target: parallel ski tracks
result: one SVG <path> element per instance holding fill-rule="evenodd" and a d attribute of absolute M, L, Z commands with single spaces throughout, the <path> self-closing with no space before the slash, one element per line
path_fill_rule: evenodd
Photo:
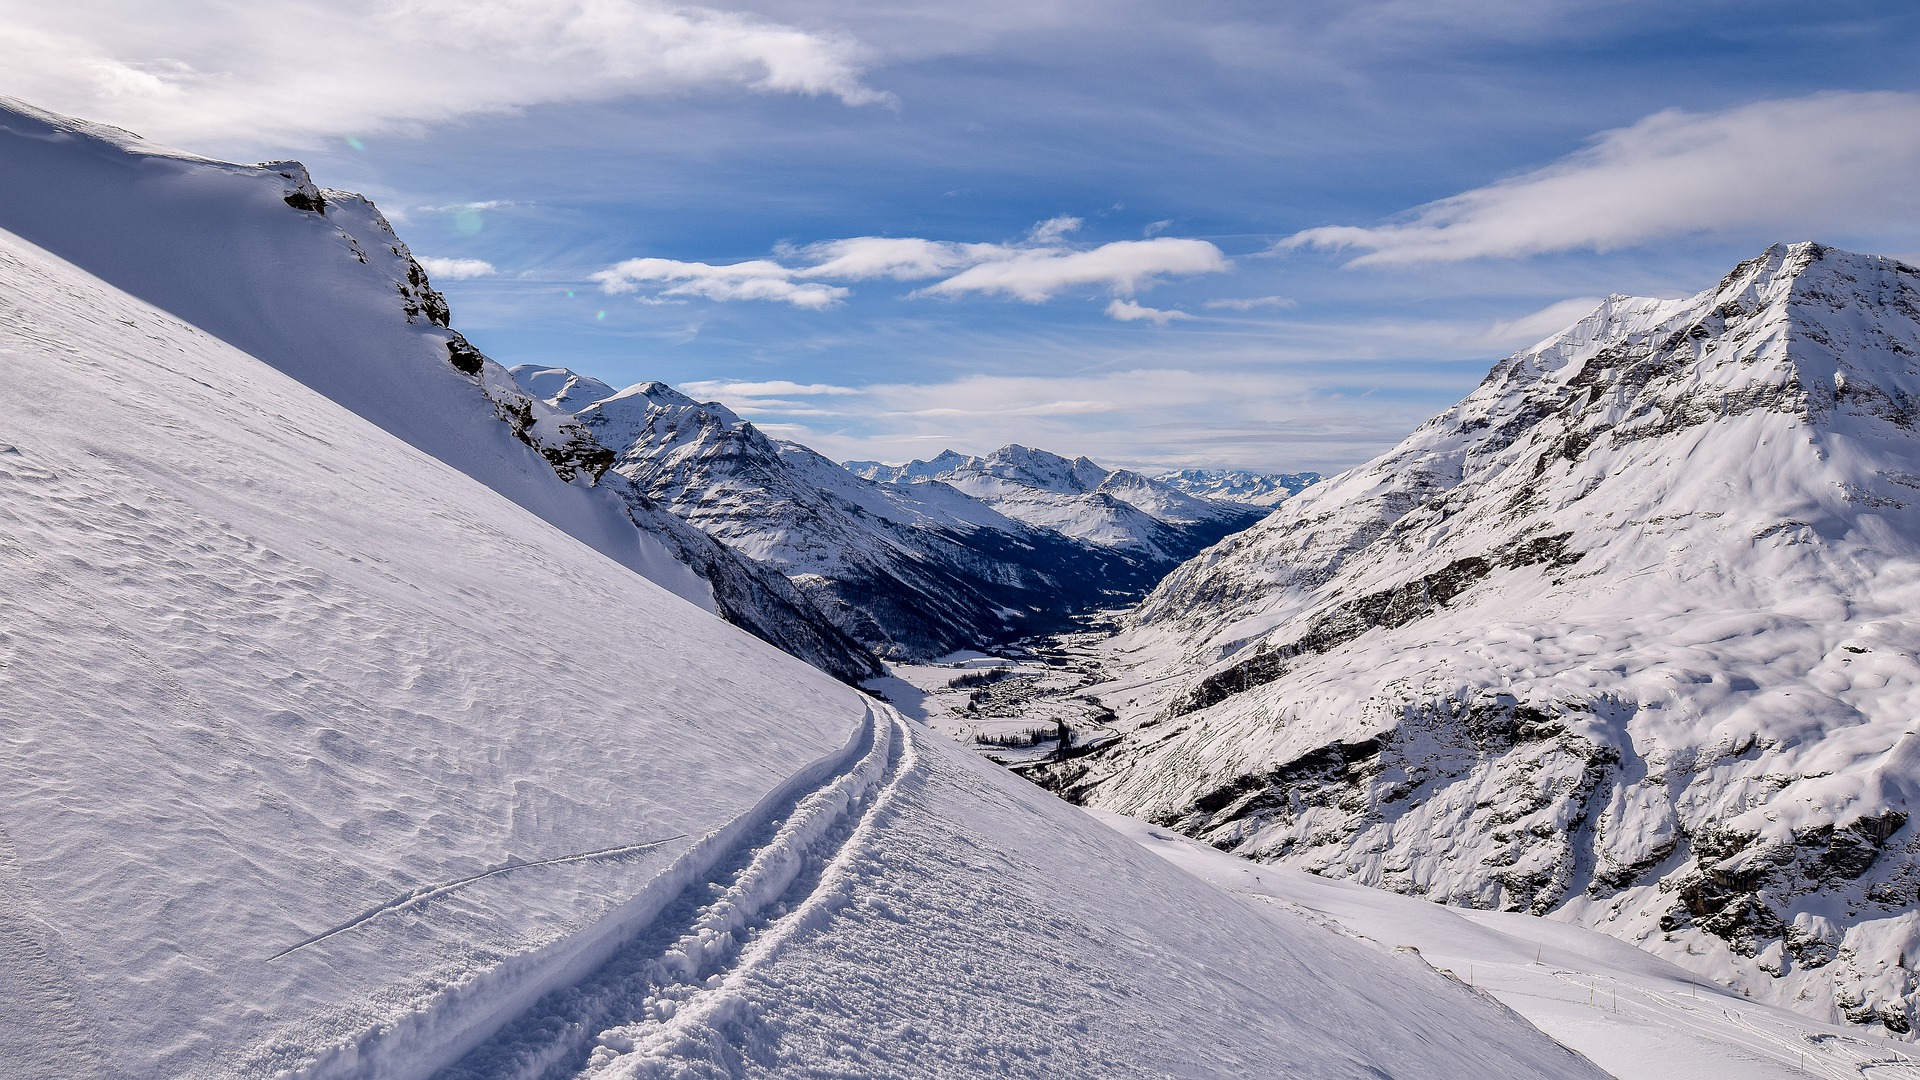
<path fill-rule="evenodd" d="M 437 1074 L 439 1080 L 547 1080 L 588 1074 L 634 1076 L 677 1072 L 687 1054 L 701 1057 L 725 1052 L 714 1044 L 740 1018 L 745 980 L 795 936 L 821 923 L 846 896 L 849 878 L 870 845 L 884 811 L 916 764 L 911 735 L 903 719 L 883 706 L 869 706 L 861 744 L 850 764 L 776 807 L 651 921 L 587 977 L 550 993 L 456 1063 Z"/>

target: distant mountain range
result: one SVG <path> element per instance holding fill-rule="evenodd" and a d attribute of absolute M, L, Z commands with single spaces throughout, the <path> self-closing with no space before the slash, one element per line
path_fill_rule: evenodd
<path fill-rule="evenodd" d="M 1498 364 L 1472 394 L 1372 462 L 1300 492 L 1263 521 L 1177 569 L 1138 607 L 1111 653 L 1126 672 L 1106 698 L 1124 735 L 1092 754 L 1050 766 L 1049 783 L 1075 798 L 1175 827 L 1227 850 L 1469 907 L 1529 911 L 1587 924 L 1726 979 L 1749 994 L 1905 1034 L 1920 1006 L 1920 836 L 1911 824 L 1920 784 L 1920 270 L 1896 261 L 1799 243 L 1771 248 L 1699 295 L 1675 301 L 1614 296 L 1566 332 Z"/>
<path fill-rule="evenodd" d="M 1313 472 L 1274 474 L 1229 470 L 1186 469 L 1153 474 L 1151 478 L 1160 483 L 1204 498 L 1240 502 L 1256 506 L 1273 507 L 1324 478 Z"/>
<path fill-rule="evenodd" d="M 937 481 L 908 483 L 862 477 L 797 443 L 772 439 L 719 403 L 701 403 L 661 383 L 643 383 L 617 392 L 563 369 L 524 366 L 513 370 L 522 387 L 556 404 L 579 403 L 577 418 L 598 443 L 615 451 L 611 472 L 628 480 L 638 497 L 673 512 L 740 553 L 786 574 L 838 628 L 889 658 L 923 659 L 1061 628 L 1077 613 L 1130 603 L 1185 557 L 1260 518 L 1263 511 L 1195 498 L 1132 474 L 1021 447 L 1009 447 Z"/>

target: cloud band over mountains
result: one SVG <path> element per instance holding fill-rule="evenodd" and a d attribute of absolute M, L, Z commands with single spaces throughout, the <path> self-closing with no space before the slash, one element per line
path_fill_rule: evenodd
<path fill-rule="evenodd" d="M 965 243 L 914 238 L 856 237 L 778 250 L 777 258 L 718 264 L 655 258 L 628 259 L 590 276 L 608 294 L 639 294 L 642 300 L 661 302 L 690 298 L 776 301 L 811 310 L 832 307 L 845 299 L 852 290 L 827 282 L 886 280 L 905 282 L 936 280 L 908 294 L 912 297 L 1000 296 L 1040 304 L 1071 288 L 1094 288 L 1114 297 L 1106 313 L 1122 321 L 1149 321 L 1164 325 L 1186 313 L 1145 308 L 1129 299 L 1164 279 L 1229 271 L 1233 265 L 1219 248 L 1207 241 L 1170 237 L 1111 242 L 1083 249 L 1068 246 L 1064 236 L 1079 226 L 1079 219 L 1057 218 L 1038 224 L 1025 240 L 1012 244 Z"/>

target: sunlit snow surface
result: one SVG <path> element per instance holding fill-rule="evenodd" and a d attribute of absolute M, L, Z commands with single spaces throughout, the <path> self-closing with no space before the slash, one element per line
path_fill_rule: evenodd
<path fill-rule="evenodd" d="M 0 977 L 0 1073 L 10 1077 L 528 1077 L 540 1075 L 1598 1077 L 1590 1065 L 1465 989 L 1304 923 L 1276 922 L 1137 850 L 1076 811 L 898 719 L 891 711 L 715 619 L 482 482 L 451 442 L 427 449 L 393 429 L 448 404 L 432 393 L 364 418 L 342 404 L 381 376 L 374 353 L 345 351 L 336 369 L 300 380 L 7 234 L 0 234 Z M 190 173 L 149 172 L 84 139 L 68 142 L 69 191 L 103 190 L 105 168 L 137 204 L 148 178 L 192 184 Z M 299 289 L 312 265 L 262 261 L 267 293 Z M 123 214 L 117 242 L 132 253 L 154 239 Z M 42 222 L 42 237 L 100 226 L 85 216 Z"/>
<path fill-rule="evenodd" d="M 1748 999 L 1611 937 L 1564 923 L 1515 913 L 1461 910 L 1285 868 L 1254 864 L 1134 819 L 1095 810 L 1094 815 L 1156 854 L 1228 891 L 1258 900 L 1284 920 L 1307 916 L 1411 962 L 1432 966 L 1498 1000 L 1622 1080 L 1766 1080 L 1812 1076 L 1845 1080 L 1920 1077 L 1920 1060 L 1911 1047 Z"/>

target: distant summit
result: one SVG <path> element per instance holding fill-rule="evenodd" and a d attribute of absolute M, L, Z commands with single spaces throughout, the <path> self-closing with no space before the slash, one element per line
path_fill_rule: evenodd
<path fill-rule="evenodd" d="M 1129 470 L 1105 468 L 1085 457 L 1072 458 L 1012 443 L 983 457 L 970 457 L 948 450 L 930 460 L 891 466 L 875 462 L 850 462 L 847 467 L 871 479 L 915 483 L 938 481 L 978 498 L 1008 516 L 1107 548 L 1130 552 L 1151 560 L 1173 562 L 1257 521 L 1263 512 L 1238 504 L 1199 497 Z"/>
<path fill-rule="evenodd" d="M 1186 469 L 1154 474 L 1151 478 L 1157 482 L 1200 497 L 1267 507 L 1275 506 L 1324 478 L 1321 474 L 1310 472 L 1273 474 L 1234 470 Z"/>

